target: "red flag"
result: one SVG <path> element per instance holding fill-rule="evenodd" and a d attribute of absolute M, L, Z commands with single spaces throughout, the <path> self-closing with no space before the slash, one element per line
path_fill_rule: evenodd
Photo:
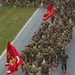
<path fill-rule="evenodd" d="M 15 57 L 17 60 L 17 66 L 20 66 L 23 62 L 23 61 L 15 48 L 16 47 L 12 47 L 14 48 Z"/>
<path fill-rule="evenodd" d="M 10 63 L 10 60 L 12 60 L 12 58 L 16 58 L 17 60 L 17 64 L 18 66 L 22 64 L 23 62 L 23 61 L 15 48 L 15 46 L 14 48 L 8 40 L 7 47 L 7 52 L 6 50 L 7 55 L 6 53 L 7 60 L 7 63 Z"/>
<path fill-rule="evenodd" d="M 14 72 L 14 66 L 11 64 L 10 64 L 6 73 L 6 75 L 8 75 Z"/>
<path fill-rule="evenodd" d="M 15 72 L 15 69 L 14 64 L 10 64 L 8 67 L 8 69 L 6 73 L 6 75 L 10 75 L 11 73 Z"/>
<path fill-rule="evenodd" d="M 43 20 L 45 21 L 49 19 L 49 18 L 53 16 L 54 12 L 51 4 L 48 4 L 48 5 L 45 12 L 43 16 Z"/>
<path fill-rule="evenodd" d="M 8 66 L 8 70 L 6 74 L 7 75 L 12 73 L 18 70 L 18 66 L 22 64 L 23 62 L 23 61 L 18 53 L 15 48 L 15 46 L 14 48 L 8 40 L 7 47 L 7 53 L 6 51 L 7 55 L 6 54 L 7 59 L 6 66 Z"/>
<path fill-rule="evenodd" d="M 5 66 L 8 66 L 10 62 L 11 59 L 12 61 L 12 57 L 11 53 L 13 53 L 12 50 L 13 52 L 12 47 L 12 46 L 8 40 L 7 44 L 6 55 L 6 62 Z"/>

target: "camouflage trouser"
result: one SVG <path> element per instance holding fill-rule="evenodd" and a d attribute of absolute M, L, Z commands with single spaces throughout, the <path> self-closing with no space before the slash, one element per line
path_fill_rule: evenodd
<path fill-rule="evenodd" d="M 67 65 L 67 61 L 66 60 L 61 62 L 62 70 L 63 71 L 64 69 L 66 73 Z"/>

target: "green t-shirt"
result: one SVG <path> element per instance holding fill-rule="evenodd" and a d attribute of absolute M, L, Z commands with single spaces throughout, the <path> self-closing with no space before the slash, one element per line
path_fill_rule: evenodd
<path fill-rule="evenodd" d="M 25 48 L 24 52 L 27 58 L 29 55 L 29 50 L 26 50 Z"/>
<path fill-rule="evenodd" d="M 37 62 L 38 62 L 42 63 L 43 59 L 43 56 L 36 56 L 36 58 Z"/>
<path fill-rule="evenodd" d="M 41 66 L 42 72 L 43 73 L 48 73 L 49 71 L 49 66 L 47 65 L 43 65 Z"/>
<path fill-rule="evenodd" d="M 45 50 L 43 50 L 43 56 L 45 60 L 48 60 L 49 58 L 49 50 L 47 49 Z"/>
<path fill-rule="evenodd" d="M 26 56 L 27 55 L 23 54 L 19 56 L 21 57 L 24 62 L 26 57 Z"/>
<path fill-rule="evenodd" d="M 67 54 L 65 54 L 61 53 L 61 60 L 63 61 L 68 59 L 69 58 Z"/>
<path fill-rule="evenodd" d="M 38 69 L 36 68 L 32 69 L 34 68 L 30 69 L 30 73 L 33 73 L 33 75 L 37 75 Z"/>
<path fill-rule="evenodd" d="M 51 58 L 55 58 L 55 51 L 49 51 L 50 56 Z"/>

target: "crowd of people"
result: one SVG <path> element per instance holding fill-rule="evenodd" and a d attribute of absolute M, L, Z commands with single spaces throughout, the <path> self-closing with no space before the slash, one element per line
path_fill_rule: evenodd
<path fill-rule="evenodd" d="M 42 5 L 40 4 L 44 5 L 47 5 L 49 2 L 49 0 L 0 0 L 1 3 L 4 4 L 9 4 L 14 5 L 18 4 L 22 6 L 31 7 L 32 6 L 36 7 Z"/>
<path fill-rule="evenodd" d="M 25 50 L 23 50 L 21 56 L 24 62 L 21 66 L 22 70 L 22 71 L 26 70 L 26 74 L 24 75 L 41 75 L 39 74 L 46 75 L 50 75 L 48 74 L 52 71 L 50 70 L 56 70 L 60 62 L 61 64 L 62 74 L 65 74 L 67 69 L 67 59 L 69 58 L 67 54 L 65 52 L 66 49 L 69 45 L 70 39 L 72 39 L 73 25 L 74 27 L 75 21 L 74 23 L 75 19 L 75 6 L 74 6 L 75 4 L 73 0 L 50 0 L 51 5 L 52 4 L 54 12 L 54 16 L 51 18 L 52 24 L 51 26 L 48 22 L 43 22 L 40 27 L 38 32 L 34 32 L 34 35 L 27 46 L 25 46 Z"/>

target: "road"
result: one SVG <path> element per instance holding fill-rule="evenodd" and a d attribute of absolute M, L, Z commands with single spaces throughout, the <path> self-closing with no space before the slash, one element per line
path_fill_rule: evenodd
<path fill-rule="evenodd" d="M 28 43 L 31 39 L 35 31 L 38 31 L 41 23 L 42 23 L 42 17 L 45 10 L 43 7 L 42 9 L 38 9 L 37 11 L 29 21 L 23 28 L 16 38 L 14 39 L 12 43 L 16 48 L 19 53 L 23 50 L 24 50 L 26 44 L 27 46 Z M 70 42 L 70 46 L 66 49 L 66 53 L 69 55 L 68 64 L 67 75 L 75 75 L 74 71 L 75 73 L 75 26 L 73 29 L 73 37 Z M 4 75 L 7 69 L 4 67 L 6 61 L 6 57 L 5 52 L 4 54 L 0 59 L 0 75 Z M 50 75 L 61 75 L 61 65 L 58 66 L 56 71 L 52 71 Z M 15 73 L 11 74 L 14 75 L 25 75 L 21 70 L 19 66 L 19 71 Z"/>
<path fill-rule="evenodd" d="M 69 56 L 69 58 L 67 62 L 67 73 L 64 75 L 75 75 L 75 27 L 74 25 L 73 32 L 73 36 L 71 40 L 70 41 L 69 47 L 66 49 L 66 52 Z M 62 75 L 61 72 L 61 66 L 60 64 L 57 68 L 57 70 L 53 72 L 53 70 L 50 75 Z"/>
<path fill-rule="evenodd" d="M 21 30 L 17 36 L 13 41 L 12 43 L 15 47 L 19 53 L 23 50 L 24 50 L 26 44 L 27 46 L 28 43 L 31 39 L 34 34 L 34 32 L 39 30 L 40 24 L 41 26 L 43 14 L 45 10 L 45 8 L 40 8 L 39 10 L 38 8 L 36 12 L 25 25 L 22 30 Z M 4 65 L 5 65 L 6 60 L 6 56 L 5 51 L 4 53 L 0 58 L 0 75 L 4 75 L 7 69 L 6 69 Z M 22 75 L 22 72 L 19 68 L 19 72 L 12 74 L 13 75 Z"/>

